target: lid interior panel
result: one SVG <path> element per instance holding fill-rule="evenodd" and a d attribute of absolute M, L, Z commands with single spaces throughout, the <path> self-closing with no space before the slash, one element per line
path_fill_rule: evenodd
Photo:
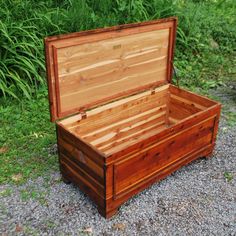
<path fill-rule="evenodd" d="M 118 30 L 106 29 L 86 34 L 76 34 L 57 37 L 52 37 L 45 40 L 49 90 L 51 103 L 51 120 L 55 120 L 75 113 L 83 109 L 89 109 L 99 104 L 106 103 L 114 99 L 134 93 L 136 91 L 166 83 L 170 81 L 170 70 L 173 53 L 173 41 L 174 39 L 176 19 L 172 18 L 163 22 L 153 22 L 147 25 L 135 26 Z"/>

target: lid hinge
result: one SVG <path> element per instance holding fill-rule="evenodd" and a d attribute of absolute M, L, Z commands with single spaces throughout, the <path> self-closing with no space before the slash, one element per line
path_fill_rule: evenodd
<path fill-rule="evenodd" d="M 172 65 L 172 71 L 174 72 L 172 72 L 176 80 L 176 82 L 178 89 L 180 87 L 179 84 L 179 80 L 178 71 L 176 67 L 173 62 L 174 61 L 171 61 Z"/>
<path fill-rule="evenodd" d="M 81 119 L 83 119 L 87 118 L 87 114 L 85 109 L 81 109 L 79 113 L 80 113 L 81 117 Z"/>
<path fill-rule="evenodd" d="M 155 93 L 155 88 L 153 86 L 151 89 L 151 95 L 154 95 Z"/>

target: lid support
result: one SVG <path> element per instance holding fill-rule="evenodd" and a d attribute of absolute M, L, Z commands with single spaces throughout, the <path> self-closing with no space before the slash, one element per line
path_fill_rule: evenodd
<path fill-rule="evenodd" d="M 81 115 L 81 119 L 86 119 L 87 118 L 87 114 L 84 108 L 82 109 L 81 109 L 79 114 Z"/>

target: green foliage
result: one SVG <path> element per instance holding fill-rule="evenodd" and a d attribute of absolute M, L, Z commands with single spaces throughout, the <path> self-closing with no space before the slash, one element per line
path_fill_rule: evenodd
<path fill-rule="evenodd" d="M 0 0 L 0 43 L 0 92 L 5 96 L 9 95 L 16 98 L 19 93 L 28 98 L 32 97 L 32 96 L 41 84 L 45 84 L 45 70 L 43 54 L 43 37 L 48 34 L 61 33 L 60 29 L 59 14 L 56 8 L 52 11 L 48 11 L 47 4 L 43 1 L 39 1 L 39 5 L 31 1 L 4 0 Z M 54 21 L 58 21 L 55 25 Z M 62 13 L 60 13 L 61 18 Z"/>
<path fill-rule="evenodd" d="M 21 101 L 13 101 L 9 99 L 5 102 L 3 98 L 0 101 L 0 167 L 0 183 L 7 181 L 9 182 L 20 183 L 27 179 L 48 173 L 49 171 L 57 169 L 57 155 L 51 151 L 51 147 L 55 144 L 56 140 L 55 135 L 55 126 L 49 122 L 49 116 L 47 95 L 46 92 L 40 89 L 38 92 L 37 97 L 30 101 L 26 98 Z"/>
<path fill-rule="evenodd" d="M 225 111 L 226 120 L 229 126 L 234 127 L 232 126 L 236 126 L 236 112 L 228 111 L 226 113 Z"/>
<path fill-rule="evenodd" d="M 176 63 L 181 71 L 181 78 L 189 77 L 182 83 L 191 86 L 198 86 L 204 89 L 210 88 L 218 85 L 220 81 L 205 82 L 202 78 L 202 68 L 213 60 L 220 65 L 221 61 L 215 61 L 213 57 L 224 53 L 230 53 L 236 50 L 236 19 L 235 15 L 236 9 L 236 4 L 235 0 L 210 0 L 206 1 L 200 0 L 79 0 L 47 0 L 32 1 L 28 0 L 0 0 L 0 72 L 0 96 L 11 96 L 16 98 L 22 95 L 28 98 L 34 96 L 41 85 L 45 86 L 45 73 L 43 43 L 43 38 L 49 35 L 52 35 L 120 24 L 134 22 L 156 19 L 175 15 L 179 17 L 179 22 L 177 38 L 176 58 Z M 195 67 L 194 72 L 188 67 Z"/>
<path fill-rule="evenodd" d="M 12 189 L 8 188 L 0 192 L 0 197 L 8 197 L 12 195 Z"/>
<path fill-rule="evenodd" d="M 0 117 L 0 183 L 7 182 L 22 183 L 27 179 L 46 174 L 58 168 L 57 155 L 49 151 L 56 141 L 54 125 L 49 123 L 49 116 L 45 74 L 43 38 L 47 36 L 96 28 L 155 19 L 172 16 L 178 16 L 179 20 L 175 56 L 175 62 L 180 79 L 180 85 L 194 90 L 199 89 L 205 93 L 210 89 L 215 89 L 220 86 L 224 87 L 227 82 L 235 79 L 236 51 L 236 0 L 230 0 L 46 0 L 33 1 L 29 0 L 0 0 Z M 229 124 L 235 125 L 236 119 L 234 110 L 226 109 L 225 116 Z M 33 191 L 29 193 L 22 191 L 22 198 L 33 197 L 41 200 L 41 195 Z M 1 196 L 9 195 L 10 191 L 6 190 Z"/>
<path fill-rule="evenodd" d="M 224 175 L 225 179 L 229 182 L 233 180 L 233 174 L 230 172 L 225 172 Z"/>

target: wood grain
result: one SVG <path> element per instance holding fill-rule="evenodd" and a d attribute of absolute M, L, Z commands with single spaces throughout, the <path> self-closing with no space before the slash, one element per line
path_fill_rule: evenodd
<path fill-rule="evenodd" d="M 56 122 L 59 161 L 62 177 L 67 183 L 73 182 L 97 204 L 99 213 L 108 218 L 114 215 L 117 211 L 119 206 L 131 197 L 157 181 L 161 180 L 181 167 L 202 156 L 207 156 L 211 154 L 215 144 L 221 108 L 220 104 L 207 98 L 176 87 L 170 84 L 172 75 L 173 55 L 177 20 L 174 18 L 164 20 L 133 24 L 51 37 L 45 40 L 45 52 L 47 60 L 47 68 L 51 121 L 70 115 L 75 115 Z M 73 114 L 82 110 L 86 115 Z"/>
<path fill-rule="evenodd" d="M 126 88 L 131 89 L 158 81 L 165 81 L 167 66 L 168 36 L 169 31 L 166 30 L 147 32 L 135 36 L 131 35 L 118 38 L 100 41 L 93 43 L 85 44 L 57 50 L 58 58 L 58 72 L 60 96 L 60 108 L 62 112 L 74 109 L 85 105 L 85 103 L 94 103 L 95 101 L 103 99 L 108 96 L 112 96 L 121 92 Z M 118 44 L 119 48 L 115 49 Z"/>
<path fill-rule="evenodd" d="M 113 209 L 115 214 L 118 207 L 128 200 L 130 198 L 136 194 L 147 188 L 151 185 L 163 179 L 174 172 L 179 169 L 183 166 L 198 158 L 208 155 L 212 150 L 212 145 L 208 145 L 204 147 L 194 152 L 190 153 L 187 154 L 189 155 L 183 156 L 181 158 L 162 169 L 161 169 L 153 175 L 148 178 L 144 181 L 142 181 L 138 184 L 136 185 L 132 188 L 130 188 L 130 190 L 127 194 L 121 195 L 117 198 L 115 200 L 113 196 L 111 196 L 107 197 L 106 202 L 106 208 L 107 212 L 111 212 Z M 107 186 L 107 192 L 111 190 L 110 189 L 114 186 L 109 185 L 111 186 Z M 106 214 L 103 216 L 109 218 L 113 215 L 106 215 Z M 109 177 L 112 178 L 112 173 L 110 173 Z M 113 179 L 114 181 L 114 176 Z"/>
<path fill-rule="evenodd" d="M 124 26 L 117 28 L 111 28 L 75 34 L 68 36 L 53 37 L 45 39 L 46 57 L 48 72 L 48 80 L 50 97 L 51 115 L 51 119 L 54 120 L 78 112 L 84 107 L 87 109 L 113 100 L 134 93 L 142 88 L 156 86 L 170 81 L 171 76 L 170 72 L 172 65 L 170 61 L 174 50 L 172 44 L 174 40 L 176 20 L 174 17 L 166 20 L 154 21 L 147 23 Z"/>
<path fill-rule="evenodd" d="M 139 140 L 136 142 L 131 142 L 128 147 L 119 147 L 115 148 L 109 152 L 108 156 L 106 159 L 107 163 L 112 163 L 121 159 L 125 158 L 125 155 L 130 155 L 134 152 L 138 150 L 142 150 L 144 147 L 149 146 L 156 142 L 156 140 L 158 140 L 172 135 L 186 128 L 190 127 L 194 124 L 196 124 L 201 121 L 215 114 L 220 112 L 220 106 L 217 102 L 209 101 L 211 100 L 207 101 L 212 105 L 203 110 L 193 114 L 189 113 L 181 118 L 182 119 L 172 119 L 172 115 L 170 112 L 170 116 L 169 119 L 171 119 L 170 125 L 169 128 L 163 129 L 165 130 L 160 130 L 160 132 L 152 133 L 146 137 L 145 136 L 143 140 Z M 180 109 L 176 109 L 176 114 L 181 114 L 182 112 L 181 107 L 178 108 Z M 194 96 L 197 96 L 197 100 L 201 100 L 201 96 L 197 95 Z M 172 85 L 168 88 L 175 87 Z M 192 97 L 194 94 L 190 93 Z M 185 93 L 189 93 L 186 90 Z"/>
<path fill-rule="evenodd" d="M 130 97 L 122 99 L 128 102 L 118 102 L 110 105 L 108 109 L 103 109 L 99 108 L 101 111 L 96 112 L 85 119 L 74 122 L 74 119 L 69 118 L 70 122 L 63 121 L 62 123 L 74 134 L 101 151 L 106 157 L 125 148 L 155 135 L 169 127 L 173 126 L 179 122 L 207 109 L 211 105 L 216 104 L 215 102 L 209 101 L 206 102 L 201 100 L 201 97 L 185 91 L 176 90 L 174 86 L 169 85 L 153 94 L 149 93 L 132 99 Z M 190 99 L 185 98 L 190 94 Z"/>
<path fill-rule="evenodd" d="M 123 192 L 126 191 L 134 185 L 146 179 L 151 175 L 155 174 L 155 172 L 177 160 L 183 156 L 188 154 L 201 148 L 211 143 L 212 130 L 214 126 L 214 122 L 215 116 L 205 121 L 201 122 L 195 126 L 182 132 L 178 133 L 174 135 L 169 138 L 163 140 L 159 143 L 155 144 L 151 149 L 145 149 L 135 157 L 124 160 L 115 164 L 115 195 L 118 195 Z"/>
<path fill-rule="evenodd" d="M 177 88 L 171 85 L 159 89 L 154 93 L 146 92 L 122 99 L 90 111 L 87 118 L 81 120 L 78 115 L 64 120 L 58 123 L 58 141 L 61 172 L 65 179 L 76 183 L 97 205 L 100 213 L 107 218 L 116 213 L 119 206 L 132 196 L 156 181 L 161 179 L 195 159 L 211 153 L 215 144 L 220 112 L 220 107 L 218 103 L 201 96 Z"/>
<path fill-rule="evenodd" d="M 81 120 L 79 116 L 75 116 L 75 119 L 71 118 L 65 119 L 60 123 L 64 125 L 69 128 L 67 129 L 73 130 L 77 128 L 81 135 L 84 133 L 90 132 L 87 128 L 91 126 L 96 126 L 99 128 L 103 126 L 107 126 L 121 120 L 121 118 L 124 119 L 128 118 L 149 110 L 156 108 L 165 104 L 168 96 L 167 92 L 168 92 L 166 85 L 165 88 L 158 91 L 153 95 L 149 92 L 142 93 L 141 95 L 134 96 L 123 99 L 106 106 L 95 109 L 87 112 L 87 117 L 85 120 Z M 94 131 L 96 127 L 92 127 L 92 131 Z"/>

